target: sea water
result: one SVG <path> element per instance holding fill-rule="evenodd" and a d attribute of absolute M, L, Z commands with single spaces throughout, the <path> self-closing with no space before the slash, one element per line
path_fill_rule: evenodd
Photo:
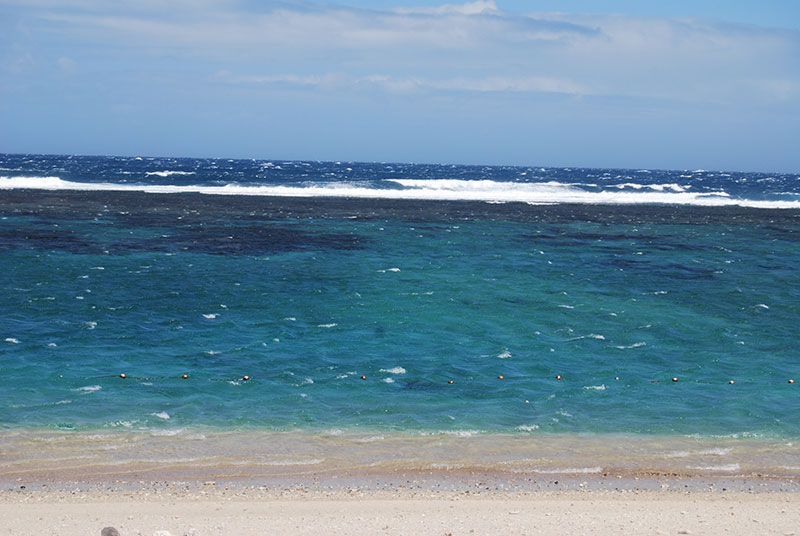
<path fill-rule="evenodd" d="M 100 446 L 183 441 L 184 447 L 201 437 L 208 460 L 236 450 L 242 463 L 323 464 L 367 444 L 359 459 L 367 466 L 406 451 L 427 452 L 426 464 L 595 469 L 611 456 L 618 462 L 631 454 L 605 445 L 640 444 L 644 467 L 678 458 L 685 468 L 737 471 L 772 452 L 771 468 L 790 475 L 800 471 L 800 387 L 788 380 L 800 379 L 800 178 L 796 175 L 697 171 L 609 170 L 236 160 L 0 155 L 0 418 L 7 471 L 51 456 L 31 457 L 31 446 L 67 442 L 74 455 L 95 438 Z M 590 436 L 595 447 L 576 448 L 566 461 L 546 452 L 555 437 L 563 448 Z M 749 461 L 728 459 L 741 445 L 721 442 L 752 439 Z"/>

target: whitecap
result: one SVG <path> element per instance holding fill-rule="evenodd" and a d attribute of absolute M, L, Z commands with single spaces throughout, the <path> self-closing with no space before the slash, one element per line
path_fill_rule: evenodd
<path fill-rule="evenodd" d="M 593 390 L 602 391 L 606 390 L 606 386 L 603 384 L 595 386 L 584 386 L 583 389 L 586 390 Z"/>
<path fill-rule="evenodd" d="M 392 384 L 390 383 L 395 383 L 395 381 L 393 378 L 389 377 L 388 377 L 381 380 L 382 382 Z"/>
<path fill-rule="evenodd" d="M 380 369 L 380 372 L 383 372 L 393 374 L 406 374 L 407 370 L 400 366 L 395 366 L 395 367 L 388 369 Z"/>
<path fill-rule="evenodd" d="M 218 314 L 212 313 L 208 314 L 203 314 L 202 316 L 207 319 L 214 319 L 218 317 Z"/>
<path fill-rule="evenodd" d="M 19 344 L 20 342 L 18 339 L 10 337 L 6 338 L 5 337 L 5 342 L 7 342 L 13 344 Z"/>
<path fill-rule="evenodd" d="M 316 327 L 329 329 L 337 326 L 339 324 L 335 323 L 331 323 L 327 324 L 321 324 Z"/>
<path fill-rule="evenodd" d="M 101 390 L 103 388 L 99 385 L 93 385 L 89 386 L 86 386 L 74 389 L 72 389 L 72 391 L 81 392 L 93 392 Z"/>
<path fill-rule="evenodd" d="M 516 427 L 515 429 L 519 431 L 523 431 L 530 432 L 540 429 L 539 425 L 535 424 L 531 424 L 529 425 L 521 425 Z"/>
<path fill-rule="evenodd" d="M 632 349 L 641 347 L 646 346 L 646 342 L 638 342 L 631 345 L 625 346 L 614 346 L 614 348 L 622 350 L 628 349 Z"/>
<path fill-rule="evenodd" d="M 152 176 L 167 177 L 173 175 L 192 175 L 195 173 L 193 172 L 179 171 L 167 170 L 162 171 L 146 172 L 146 176 Z"/>
<path fill-rule="evenodd" d="M 170 415 L 165 412 L 161 411 L 163 412 L 154 413 L 150 414 L 152 415 L 159 418 L 164 420 L 168 420 L 170 419 Z"/>
<path fill-rule="evenodd" d="M 638 189 L 587 190 L 585 185 L 559 182 L 517 183 L 508 181 L 443 179 L 387 179 L 403 188 L 374 188 L 332 182 L 306 186 L 264 185 L 245 186 L 234 184 L 219 186 L 189 185 L 125 185 L 109 183 L 91 183 L 66 181 L 56 177 L 0 176 L 0 189 L 29 189 L 95 191 L 138 191 L 150 193 L 198 193 L 214 195 L 288 196 L 293 197 L 338 197 L 359 198 L 455 200 L 505 203 L 516 202 L 535 204 L 578 203 L 583 204 L 676 204 L 699 206 L 741 206 L 757 208 L 790 209 L 800 208 L 800 201 L 769 201 L 732 198 L 727 192 L 694 193 L 680 190 L 680 185 L 643 185 Z"/>
<path fill-rule="evenodd" d="M 512 355 L 507 348 L 503 352 L 498 355 L 497 354 L 497 358 L 502 359 L 507 359 L 511 357 L 512 357 Z"/>

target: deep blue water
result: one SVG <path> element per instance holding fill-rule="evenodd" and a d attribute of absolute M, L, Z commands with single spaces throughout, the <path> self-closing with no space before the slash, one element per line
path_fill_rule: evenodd
<path fill-rule="evenodd" d="M 694 171 L 552 169 L 507 167 L 0 155 L 0 382 L 0 426 L 62 429 L 187 427 L 372 430 L 680 434 L 800 437 L 800 386 L 800 355 L 797 349 L 800 306 L 800 181 L 796 175 Z M 508 202 L 516 196 L 531 203 L 551 194 L 550 205 Z M 144 193 L 154 185 L 169 193 Z"/>

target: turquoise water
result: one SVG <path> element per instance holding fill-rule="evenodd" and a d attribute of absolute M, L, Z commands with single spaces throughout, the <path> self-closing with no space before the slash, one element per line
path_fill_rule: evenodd
<path fill-rule="evenodd" d="M 0 212 L 0 427 L 63 430 L 188 428 L 347 431 L 641 434 L 800 438 L 800 390 L 787 379 L 800 379 L 797 337 L 800 314 L 800 227 L 796 211 L 664 206 L 575 208 L 426 202 L 285 199 L 276 201 L 201 195 L 10 190 L 1 193 Z"/>

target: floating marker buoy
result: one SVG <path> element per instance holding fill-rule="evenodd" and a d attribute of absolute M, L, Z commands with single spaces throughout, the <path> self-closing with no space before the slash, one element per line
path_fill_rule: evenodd
<path fill-rule="evenodd" d="M 500 374 L 497 378 L 501 380 L 505 379 L 503 378 L 505 377 L 501 375 Z"/>
<path fill-rule="evenodd" d="M 559 382 L 560 381 L 562 380 L 562 376 L 561 375 L 557 375 L 556 378 Z"/>
<path fill-rule="evenodd" d="M 454 381 L 453 380 L 449 380 L 448 383 L 449 384 L 454 384 Z"/>
<path fill-rule="evenodd" d="M 793 384 L 794 382 L 794 380 L 793 379 L 789 379 L 788 382 L 788 383 Z"/>
<path fill-rule="evenodd" d="M 678 382 L 678 378 L 677 377 L 673 377 L 672 380 L 672 382 Z"/>
<path fill-rule="evenodd" d="M 735 382 L 734 380 L 730 380 L 728 383 L 730 384 L 734 384 Z"/>
<path fill-rule="evenodd" d="M 119 376 L 120 378 L 125 379 L 127 377 L 126 374 L 122 373 Z"/>
<path fill-rule="evenodd" d="M 182 377 L 182 379 L 188 379 L 189 376 L 187 374 L 183 374 Z"/>
<path fill-rule="evenodd" d="M 620 378 L 621 377 L 617 376 L 616 375 L 615 380 L 619 381 L 617 380 L 620 380 Z"/>
<path fill-rule="evenodd" d="M 250 377 L 246 375 L 244 376 L 243 376 L 242 380 L 245 381 L 249 381 L 250 379 Z"/>
<path fill-rule="evenodd" d="M 361 376 L 360 377 L 361 380 L 365 380 L 367 379 L 366 376 L 363 375 Z"/>

